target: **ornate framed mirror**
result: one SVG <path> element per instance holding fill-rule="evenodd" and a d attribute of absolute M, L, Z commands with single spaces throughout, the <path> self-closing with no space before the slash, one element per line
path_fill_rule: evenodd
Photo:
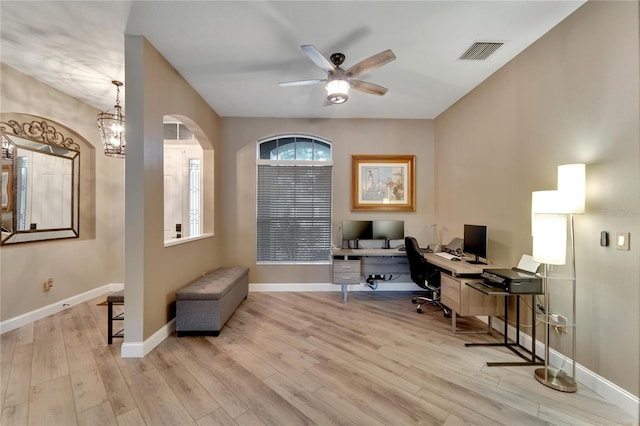
<path fill-rule="evenodd" d="M 1 236 L 0 245 L 79 237 L 80 146 L 70 138 L 65 136 L 44 120 L 37 120 L 23 123 L 13 120 L 0 123 L 0 137 L 2 144 L 2 179 Z"/>

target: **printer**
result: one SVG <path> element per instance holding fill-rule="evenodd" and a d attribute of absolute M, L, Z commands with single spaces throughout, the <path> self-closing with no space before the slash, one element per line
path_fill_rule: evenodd
<path fill-rule="evenodd" d="M 510 293 L 517 294 L 540 294 L 544 293 L 541 278 L 535 274 L 539 266 L 538 262 L 533 261 L 532 257 L 524 254 L 518 266 L 510 269 L 485 269 L 481 276 L 484 280 L 484 283 L 493 287 L 499 287 Z"/>

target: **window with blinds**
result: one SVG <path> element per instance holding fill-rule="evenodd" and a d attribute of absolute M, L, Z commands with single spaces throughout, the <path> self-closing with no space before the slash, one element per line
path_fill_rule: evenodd
<path fill-rule="evenodd" d="M 307 153 L 314 151 L 314 141 L 304 136 L 304 150 L 300 150 L 305 158 L 296 158 L 294 145 L 291 150 L 282 149 L 284 145 L 295 144 L 296 137 L 286 137 L 262 142 L 258 151 L 262 160 L 258 162 L 257 185 L 257 263 L 329 263 L 331 259 L 331 214 L 332 166 L 330 161 L 330 146 L 326 142 L 318 141 L 324 157 L 328 153 L 328 158 L 319 159 Z M 273 150 L 280 154 L 287 152 L 287 160 L 273 156 Z M 266 150 L 262 144 L 268 144 L 272 149 Z"/>

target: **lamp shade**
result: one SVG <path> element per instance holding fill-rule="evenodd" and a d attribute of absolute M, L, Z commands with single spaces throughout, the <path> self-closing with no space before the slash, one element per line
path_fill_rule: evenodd
<path fill-rule="evenodd" d="M 566 199 L 561 191 L 551 190 L 545 191 L 536 191 L 532 192 L 532 235 L 535 235 L 535 216 L 537 213 L 558 214 L 565 214 L 569 213 L 569 207 Z"/>
<path fill-rule="evenodd" d="M 346 102 L 348 99 L 348 92 L 350 85 L 348 81 L 340 79 L 335 79 L 328 82 L 325 87 L 327 91 L 327 100 L 331 103 L 338 104 Z"/>
<path fill-rule="evenodd" d="M 585 212 L 585 191 L 586 187 L 585 178 L 585 164 L 568 164 L 558 166 L 558 191 L 561 192 L 566 204 L 567 209 L 567 213 L 582 214 Z"/>
<path fill-rule="evenodd" d="M 532 213 L 568 213 L 568 208 L 563 194 L 556 190 L 547 190 L 545 191 L 536 191 L 532 192 Z"/>
<path fill-rule="evenodd" d="M 561 265 L 566 263 L 567 222 L 567 215 L 561 214 L 534 213 L 534 220 L 533 247 L 533 260 L 546 264 Z"/>

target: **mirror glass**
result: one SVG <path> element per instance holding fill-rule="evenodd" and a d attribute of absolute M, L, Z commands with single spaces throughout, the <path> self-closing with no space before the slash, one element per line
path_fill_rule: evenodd
<path fill-rule="evenodd" d="M 0 132 L 2 140 L 2 244 L 29 242 L 65 238 L 76 238 L 79 234 L 79 151 L 72 148 L 77 145 L 72 143 L 71 147 L 46 143 L 7 133 Z"/>

